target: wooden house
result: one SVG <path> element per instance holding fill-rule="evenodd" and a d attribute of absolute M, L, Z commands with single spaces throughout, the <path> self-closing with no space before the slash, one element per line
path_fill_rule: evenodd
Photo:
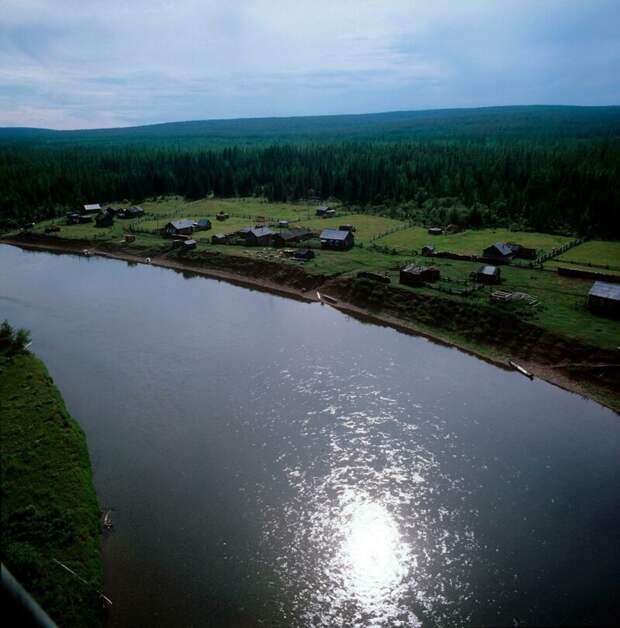
<path fill-rule="evenodd" d="M 223 211 L 221 211 L 217 214 L 216 215 L 216 220 L 220 221 L 224 221 L 228 219 L 230 217 L 229 214 Z"/>
<path fill-rule="evenodd" d="M 426 245 L 421 249 L 421 254 L 424 256 L 431 256 L 433 255 L 435 251 L 435 247 L 431 245 Z"/>
<path fill-rule="evenodd" d="M 593 313 L 615 319 L 620 319 L 620 284 L 603 281 L 596 281 L 590 290 L 588 296 L 588 307 Z"/>
<path fill-rule="evenodd" d="M 501 280 L 501 273 L 499 268 L 495 266 L 489 265 L 484 265 L 479 268 L 479 270 L 474 273 L 474 280 L 478 283 L 489 285 L 499 284 Z"/>
<path fill-rule="evenodd" d="M 197 244 L 196 240 L 191 239 L 187 239 L 182 242 L 181 246 L 182 250 L 192 250 L 196 248 Z"/>
<path fill-rule="evenodd" d="M 321 244 L 323 249 L 344 250 L 348 250 L 354 246 L 354 237 L 352 232 L 348 231 L 343 231 L 332 229 L 326 229 L 321 232 L 320 236 Z"/>
<path fill-rule="evenodd" d="M 330 210 L 330 208 L 326 206 L 322 206 L 317 208 L 315 214 L 319 217 L 324 217 L 326 213 L 326 212 Z"/>
<path fill-rule="evenodd" d="M 198 219 L 195 223 L 195 230 L 197 231 L 210 230 L 212 227 L 211 221 L 208 219 L 204 218 L 202 219 Z"/>
<path fill-rule="evenodd" d="M 513 255 L 512 249 L 507 243 L 497 242 L 484 249 L 483 254 L 483 258 L 493 260 L 502 263 L 508 263 Z"/>
<path fill-rule="evenodd" d="M 82 206 L 81 211 L 80 213 L 85 214 L 98 214 L 102 209 L 99 203 L 94 203 L 96 204 L 86 204 Z"/>
<path fill-rule="evenodd" d="M 355 226 L 351 224 L 346 224 L 338 226 L 340 227 L 337 228 L 342 231 L 346 231 L 355 232 L 356 230 Z"/>
<path fill-rule="evenodd" d="M 294 259 L 299 260 L 308 261 L 314 259 L 315 255 L 314 251 L 310 249 L 302 248 L 303 249 L 298 249 L 294 251 L 293 255 Z"/>
<path fill-rule="evenodd" d="M 245 239 L 247 244 L 251 246 L 266 246 L 271 244 L 275 234 L 270 228 L 266 227 L 252 228 L 246 235 Z"/>
<path fill-rule="evenodd" d="M 194 221 L 185 219 L 173 221 L 167 223 L 162 230 L 162 235 L 170 236 L 189 235 L 193 234 L 194 228 Z"/>
<path fill-rule="evenodd" d="M 514 257 L 516 258 L 532 260 L 536 259 L 537 255 L 537 249 L 533 248 L 526 247 L 519 244 L 513 243 L 508 243 L 508 245 L 511 249 Z"/>
<path fill-rule="evenodd" d="M 68 225 L 88 223 L 88 222 L 92 222 L 93 218 L 93 214 L 79 214 L 74 212 L 66 215 L 66 221 Z"/>
<path fill-rule="evenodd" d="M 228 244 L 230 240 L 230 236 L 222 233 L 217 233 L 212 236 L 211 241 L 212 244 Z"/>
<path fill-rule="evenodd" d="M 95 220 L 96 227 L 103 228 L 113 226 L 114 222 L 113 214 L 108 212 L 109 211 L 105 210 L 100 213 L 96 215 Z"/>
<path fill-rule="evenodd" d="M 312 238 L 314 235 L 311 230 L 304 228 L 295 228 L 286 230 L 274 234 L 273 241 L 275 246 L 287 246 L 293 243 L 297 243 Z"/>
<path fill-rule="evenodd" d="M 424 283 L 432 283 L 440 279 L 440 272 L 438 268 L 434 267 L 419 266 L 415 264 L 412 264 L 400 270 L 400 275 L 399 279 L 401 284 L 415 287 L 424 285 Z"/>

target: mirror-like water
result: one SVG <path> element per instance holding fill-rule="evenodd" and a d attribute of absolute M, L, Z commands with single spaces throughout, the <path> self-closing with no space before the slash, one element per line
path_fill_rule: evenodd
<path fill-rule="evenodd" d="M 114 600 L 110 626 L 300 626 L 581 624 L 612 622 L 619 612 L 620 516 L 620 418 L 596 403 L 422 339 L 354 320 L 328 307 L 302 303 L 172 271 L 109 260 L 28 252 L 0 245 L 0 317 L 32 330 L 34 351 L 45 360 L 70 409 L 87 433 L 100 504 L 113 510 L 115 530 L 103 538 L 107 594 Z"/>

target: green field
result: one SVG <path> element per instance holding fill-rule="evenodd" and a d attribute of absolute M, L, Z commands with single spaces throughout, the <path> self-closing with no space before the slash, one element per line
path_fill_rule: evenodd
<path fill-rule="evenodd" d="M 401 250 L 419 250 L 427 244 L 434 246 L 436 251 L 447 251 L 459 254 L 470 255 L 481 255 L 485 248 L 496 242 L 508 242 L 517 243 L 527 247 L 547 252 L 556 247 L 571 241 L 571 237 L 553 235 L 533 232 L 513 231 L 505 229 L 492 229 L 466 230 L 458 233 L 445 235 L 430 235 L 425 227 L 411 227 L 376 240 L 376 244 L 392 247 Z"/>
<path fill-rule="evenodd" d="M 61 626 L 96 626 L 101 624 L 101 602 L 97 597 L 103 586 L 98 503 L 92 481 L 89 457 L 83 432 L 68 412 L 43 363 L 30 353 L 22 353 L 10 358 L 0 355 L 0 403 L 2 407 L 2 437 L 0 441 L 0 463 L 2 484 L 0 549 L 3 561 L 51 617 Z M 54 562 L 54 558 L 69 566 L 90 584 L 85 585 Z"/>
<path fill-rule="evenodd" d="M 365 243 L 372 239 L 389 231 L 402 228 L 406 226 L 403 222 L 396 220 L 375 215 L 361 214 L 342 214 L 342 215 L 329 218 L 314 218 L 310 220 L 302 220 L 299 224 L 310 229 L 318 231 L 325 229 L 338 229 L 339 225 L 346 224 L 352 224 L 356 230 L 354 233 L 355 241 Z"/>
<path fill-rule="evenodd" d="M 567 251 L 556 259 L 560 262 L 579 264 L 586 267 L 589 265 L 607 267 L 611 270 L 620 270 L 620 242 L 616 241 L 610 241 L 590 240 L 579 245 Z"/>

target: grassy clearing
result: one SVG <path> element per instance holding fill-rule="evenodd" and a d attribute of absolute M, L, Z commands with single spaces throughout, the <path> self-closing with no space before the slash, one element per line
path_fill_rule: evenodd
<path fill-rule="evenodd" d="M 88 452 L 84 434 L 74 419 L 68 414 L 63 401 L 41 361 L 29 353 L 22 353 L 10 358 L 0 355 L 0 403 L 2 410 L 1 468 L 2 485 L 0 546 L 3 561 L 52 618 L 61 626 L 95 626 L 101 623 L 100 610 L 101 606 L 97 593 L 102 587 L 102 568 L 99 538 L 99 511 L 92 479 Z M 67 564 L 92 585 L 87 587 L 52 561 L 53 557 Z"/>
<path fill-rule="evenodd" d="M 515 242 L 530 248 L 546 251 L 570 241 L 570 237 L 532 232 L 512 231 L 505 229 L 494 229 L 466 230 L 459 233 L 433 236 L 428 234 L 427 229 L 420 227 L 412 227 L 386 236 L 377 240 L 378 244 L 405 250 L 419 250 L 427 244 L 433 245 L 436 250 L 447 251 L 468 255 L 481 255 L 484 248 L 496 242 Z"/>
<path fill-rule="evenodd" d="M 620 242 L 608 241 L 590 240 L 579 245 L 567 251 L 556 259 L 560 262 L 567 262 L 577 264 L 586 267 L 590 265 L 607 267 L 611 270 L 620 270 Z"/>
<path fill-rule="evenodd" d="M 360 242 L 365 243 L 389 231 L 405 227 L 405 223 L 392 219 L 373 215 L 359 214 L 347 214 L 329 218 L 315 218 L 308 220 L 302 221 L 303 226 L 313 230 L 320 231 L 324 229 L 337 229 L 339 225 L 346 224 L 351 224 L 355 226 L 356 230 L 354 234 L 356 242 Z"/>

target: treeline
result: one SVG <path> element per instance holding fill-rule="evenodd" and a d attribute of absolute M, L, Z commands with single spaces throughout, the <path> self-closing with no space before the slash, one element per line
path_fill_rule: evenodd
<path fill-rule="evenodd" d="M 584 140 L 573 139 L 554 142 L 508 141 L 493 143 L 445 142 L 358 143 L 283 145 L 216 149 L 114 146 L 96 147 L 21 144 L 0 146 L 0 216 L 5 227 L 25 221 L 40 220 L 86 202 L 102 202 L 126 199 L 136 202 L 155 196 L 178 194 L 194 200 L 201 197 L 264 196 L 273 201 L 292 201 L 309 197 L 336 198 L 345 203 L 362 206 L 383 206 L 403 217 L 414 216 L 420 207 L 441 207 L 442 199 L 451 198 L 463 209 L 454 216 L 472 225 L 517 223 L 539 230 L 568 229 L 581 233 L 591 232 L 607 238 L 620 237 L 620 141 L 612 139 Z"/>

